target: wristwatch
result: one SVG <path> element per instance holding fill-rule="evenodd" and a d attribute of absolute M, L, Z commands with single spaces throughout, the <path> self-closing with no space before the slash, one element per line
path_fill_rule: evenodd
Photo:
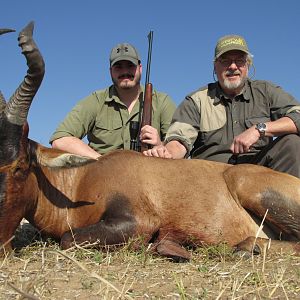
<path fill-rule="evenodd" d="M 266 130 L 266 124 L 264 123 L 258 123 L 255 125 L 255 129 L 257 129 L 260 135 L 260 138 L 263 138 L 265 136 Z"/>

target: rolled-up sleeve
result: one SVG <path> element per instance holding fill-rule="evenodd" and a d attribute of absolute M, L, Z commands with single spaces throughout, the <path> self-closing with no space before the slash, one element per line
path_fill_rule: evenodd
<path fill-rule="evenodd" d="M 178 141 L 185 146 L 188 155 L 192 149 L 194 143 L 198 136 L 199 130 L 200 119 L 200 115 L 199 108 L 191 97 L 187 96 L 181 104 L 179 105 L 174 114 L 171 125 L 167 133 L 166 138 L 166 143 L 174 140 Z"/>
<path fill-rule="evenodd" d="M 73 136 L 82 139 L 87 133 L 92 125 L 95 119 L 95 115 L 97 111 L 97 98 L 93 94 L 80 101 L 67 115 L 63 121 L 59 124 L 57 128 L 53 134 L 50 138 L 49 143 L 51 143 L 55 140 L 59 138 L 69 136 Z"/>
<path fill-rule="evenodd" d="M 276 86 L 273 84 L 269 83 L 267 87 L 268 95 L 269 93 L 271 100 L 272 98 L 271 105 L 271 118 L 272 120 L 276 120 L 285 116 L 288 117 L 293 120 L 298 130 L 298 135 L 300 132 L 300 104 L 298 100 L 297 100 L 291 95 L 283 90 L 280 86 Z"/>
<path fill-rule="evenodd" d="M 160 113 L 160 131 L 161 139 L 164 140 L 166 136 L 168 130 L 170 126 L 171 121 L 176 108 L 176 106 L 172 99 L 166 94 L 162 94 L 161 92 L 161 99 L 159 99 L 160 104 L 161 102 Z"/>

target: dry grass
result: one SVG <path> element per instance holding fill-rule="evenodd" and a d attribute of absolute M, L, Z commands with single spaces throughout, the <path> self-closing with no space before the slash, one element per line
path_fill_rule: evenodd
<path fill-rule="evenodd" d="M 16 234 L 16 246 L 24 245 L 22 249 L 0 261 L 0 299 L 146 299 L 299 299 L 300 291 L 300 258 L 280 254 L 270 257 L 257 256 L 253 257 L 238 256 L 225 246 L 199 248 L 193 251 L 193 258 L 191 262 L 177 264 L 153 255 L 146 249 L 136 252 L 128 245 L 114 252 L 99 251 L 78 246 L 67 251 L 61 251 L 55 242 L 39 240 L 32 243 L 32 230 L 28 224 Z"/>

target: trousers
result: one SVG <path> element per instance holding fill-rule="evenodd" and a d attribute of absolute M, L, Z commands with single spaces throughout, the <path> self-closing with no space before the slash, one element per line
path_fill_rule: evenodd
<path fill-rule="evenodd" d="M 244 158 L 239 161 L 239 159 L 236 160 L 235 164 L 244 163 L 249 163 L 264 166 L 272 169 L 278 171 L 286 173 L 300 178 L 300 137 L 296 134 L 289 134 L 277 138 L 273 140 L 270 144 L 263 149 L 257 154 L 247 158 L 247 159 Z"/>

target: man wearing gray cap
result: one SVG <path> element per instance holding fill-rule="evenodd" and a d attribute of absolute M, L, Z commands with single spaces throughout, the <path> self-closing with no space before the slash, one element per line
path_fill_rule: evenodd
<path fill-rule="evenodd" d="M 79 102 L 66 117 L 53 134 L 50 139 L 53 148 L 60 149 L 72 153 L 97 159 L 101 155 L 116 149 L 130 149 L 130 135 L 129 126 L 130 122 L 139 120 L 140 101 L 143 101 L 144 87 L 140 85 L 142 70 L 141 60 L 137 51 L 132 45 L 123 42 L 112 49 L 110 57 L 110 72 L 113 84 L 108 88 L 94 92 Z M 140 137 L 141 143 L 157 146 L 161 144 L 164 139 L 170 124 L 172 116 L 175 110 L 175 105 L 171 99 L 167 94 L 158 92 L 154 90 L 152 96 L 152 124 L 141 128 Z M 87 136 L 88 145 L 81 139 Z"/>
<path fill-rule="evenodd" d="M 251 80 L 248 76 L 249 69 L 253 62 L 253 58 L 243 37 L 236 35 L 228 35 L 219 39 L 215 48 L 214 63 L 214 73 L 218 80 L 188 95 L 175 111 L 170 128 L 167 133 L 165 145 L 159 146 L 145 152 L 144 155 L 171 158 L 179 158 L 190 157 L 234 164 L 247 163 L 262 165 L 278 171 L 285 172 L 300 178 L 300 107 L 297 100 L 277 86 L 269 82 L 260 80 Z"/>

